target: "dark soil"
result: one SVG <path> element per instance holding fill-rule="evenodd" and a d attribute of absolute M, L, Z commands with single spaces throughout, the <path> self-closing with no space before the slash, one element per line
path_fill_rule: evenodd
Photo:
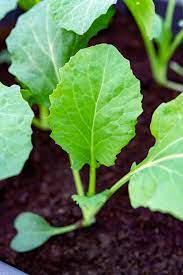
<path fill-rule="evenodd" d="M 32 275 L 81 275 L 118 275 L 122 274 L 129 275 L 161 275 L 165 274 L 172 275 L 183 274 L 183 223 L 169 216 L 150 212 L 146 209 L 132 209 L 129 202 L 127 186 L 113 197 L 102 210 L 98 216 L 96 224 L 90 228 L 53 238 L 40 248 L 30 253 L 18 254 L 10 249 L 9 244 L 15 233 L 13 226 L 14 218 L 23 211 L 31 211 L 42 215 L 51 223 L 56 226 L 66 225 L 80 219 L 80 211 L 71 200 L 71 196 L 75 191 L 67 156 L 49 137 L 49 133 L 44 133 L 34 129 L 33 140 L 34 148 L 29 159 L 24 168 L 23 172 L 17 177 L 1 182 L 0 193 L 0 259 Z M 149 126 L 152 114 L 158 105 L 175 97 L 176 93 L 156 85 L 152 79 L 148 61 L 140 36 L 136 27 L 129 15 L 123 16 L 117 14 L 114 19 L 109 29 L 100 33 L 98 37 L 94 39 L 92 43 L 98 43 L 102 42 L 111 43 L 117 47 L 126 58 L 130 59 L 135 74 L 141 81 L 142 85 L 144 114 L 140 116 L 137 127 L 137 136 L 122 152 L 119 156 L 115 167 L 107 168 L 103 167 L 98 170 L 98 191 L 110 186 L 128 171 L 133 162 L 139 162 L 143 159 L 154 142 L 149 130 Z M 0 68 L 0 78 L 10 85 L 11 80 L 5 73 L 7 67 Z M 173 59 L 183 62 L 183 48 L 180 48 Z M 87 178 L 87 169 L 83 169 L 83 179 Z M 175 75 L 170 76 L 175 79 Z"/>

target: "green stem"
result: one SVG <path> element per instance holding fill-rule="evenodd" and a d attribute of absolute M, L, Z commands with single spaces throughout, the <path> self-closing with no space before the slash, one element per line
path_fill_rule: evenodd
<path fill-rule="evenodd" d="M 170 68 L 178 75 L 182 77 L 183 77 L 183 67 L 179 65 L 179 64 L 175 62 L 171 62 L 170 64 Z"/>
<path fill-rule="evenodd" d="M 55 235 L 63 234 L 66 233 L 71 232 L 80 228 L 87 227 L 88 225 L 88 221 L 87 223 L 85 219 L 83 219 L 71 225 L 63 227 L 53 228 L 54 234 Z M 110 195 L 108 199 L 115 193 L 125 184 L 129 181 L 130 177 L 135 174 L 138 170 L 139 169 L 135 169 L 135 170 L 130 172 L 112 186 L 110 190 Z M 144 169 L 144 166 L 140 168 L 140 170 Z M 99 208 L 98 213 L 100 210 Z"/>
<path fill-rule="evenodd" d="M 174 90 L 178 92 L 183 92 L 183 84 L 181 84 L 171 81 L 167 80 L 163 83 L 163 87 L 164 86 L 170 89 Z"/>
<path fill-rule="evenodd" d="M 38 118 L 34 118 L 33 121 L 32 125 L 33 124 L 36 127 L 41 130 L 47 131 L 50 130 L 48 123 L 48 118 L 49 112 L 48 108 L 47 108 L 43 106 L 39 106 L 39 120 Z"/>
<path fill-rule="evenodd" d="M 122 186 L 128 182 L 133 173 L 134 172 L 130 172 L 127 174 L 121 179 L 117 182 L 110 188 L 111 196 L 119 190 Z"/>
<path fill-rule="evenodd" d="M 72 169 L 74 180 L 77 192 L 78 195 L 83 196 L 85 195 L 84 192 L 83 186 L 80 175 L 78 171 Z"/>
<path fill-rule="evenodd" d="M 76 170 L 72 168 L 72 164 L 70 156 L 69 156 L 71 167 L 73 175 L 75 185 L 77 192 L 77 194 L 81 196 L 85 195 L 85 194 L 82 181 L 80 175 L 79 171 Z"/>
<path fill-rule="evenodd" d="M 151 67 L 152 73 L 155 79 L 158 77 L 156 77 L 157 75 L 157 56 L 153 41 L 151 40 L 150 39 L 147 34 L 146 31 L 141 23 L 137 20 L 136 19 L 136 23 L 137 23 L 143 39 L 148 56 L 150 61 L 150 65 Z"/>
<path fill-rule="evenodd" d="M 84 227 L 83 221 L 79 221 L 75 223 L 67 226 L 61 227 L 53 227 L 53 235 L 58 235 L 68 233 L 76 230 L 80 228 Z"/>
<path fill-rule="evenodd" d="M 171 30 L 173 18 L 175 7 L 176 0 L 169 0 L 168 3 L 168 5 L 165 18 L 165 24 L 168 29 Z"/>
<path fill-rule="evenodd" d="M 43 106 L 38 107 L 40 108 L 39 115 L 42 127 L 46 129 L 47 129 L 49 128 L 48 123 L 49 109 Z"/>
<path fill-rule="evenodd" d="M 170 59 L 178 47 L 183 41 L 183 28 L 176 36 L 173 42 L 170 47 L 168 54 L 168 59 Z"/>
<path fill-rule="evenodd" d="M 91 196 L 95 195 L 96 185 L 96 169 L 95 165 L 92 165 L 90 168 L 90 175 L 89 186 L 87 195 L 90 196 Z"/>

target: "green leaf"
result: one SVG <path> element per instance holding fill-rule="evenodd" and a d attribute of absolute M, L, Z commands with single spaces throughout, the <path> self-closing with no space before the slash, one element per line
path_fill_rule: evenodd
<path fill-rule="evenodd" d="M 73 1 L 67 0 L 51 0 L 50 2 L 52 5 L 52 9 L 59 27 L 63 28 L 69 31 L 73 31 L 78 34 L 81 35 L 87 32 L 91 26 L 94 21 L 103 14 L 107 13 L 108 9 L 114 4 L 116 4 L 117 0 L 99 0 L 101 1 L 95 0 L 71 0 Z"/>
<path fill-rule="evenodd" d="M 0 0 L 0 20 L 9 12 L 15 9 L 16 8 L 17 0 Z"/>
<path fill-rule="evenodd" d="M 82 210 L 84 217 L 84 222 L 85 226 L 90 226 L 91 224 L 95 222 L 95 217 L 96 215 L 107 201 L 109 199 L 110 195 L 110 190 L 106 190 L 104 191 L 91 197 L 83 196 L 76 195 L 72 196 L 73 200 L 77 203 Z"/>
<path fill-rule="evenodd" d="M 18 252 L 25 252 L 30 251 L 40 246 L 44 243 L 53 235 L 54 235 L 54 228 L 49 225 L 45 219 L 38 215 L 28 212 L 27 212 L 20 214 L 16 219 L 14 225 L 18 233 L 12 241 L 11 244 L 11 248 L 14 250 Z"/>
<path fill-rule="evenodd" d="M 152 30 L 154 22 L 155 14 L 155 9 L 154 4 L 152 0 L 124 0 L 124 1 L 128 8 L 131 12 L 136 21 L 139 26 L 149 37 L 150 38 L 152 38 Z"/>
<path fill-rule="evenodd" d="M 35 5 L 39 3 L 41 0 L 19 0 L 18 3 L 21 8 L 25 10 L 29 10 L 31 8 Z"/>
<path fill-rule="evenodd" d="M 87 46 L 88 40 L 101 29 L 106 27 L 113 13 L 111 10 L 105 17 L 102 17 L 95 22 L 95 29 L 92 27 L 84 37 L 79 36 L 71 32 L 58 28 L 55 21 L 52 16 L 50 8 L 49 1 L 43 1 L 21 16 L 15 28 L 7 40 L 8 49 L 12 58 L 12 64 L 10 68 L 10 72 L 17 77 L 19 81 L 23 83 L 32 93 L 32 99 L 34 103 L 48 107 L 50 103 L 49 100 L 49 96 L 60 80 L 59 70 L 65 63 L 69 61 L 70 57 L 76 53 L 80 49 Z"/>
<path fill-rule="evenodd" d="M 164 213 L 168 213 L 182 220 L 183 220 L 183 199 L 183 173 L 182 171 L 183 163 L 183 96 L 182 94 L 174 100 L 168 103 L 161 105 L 154 113 L 151 125 L 151 130 L 156 140 L 156 144 L 151 149 L 146 159 L 134 169 L 132 171 L 133 175 L 130 182 L 129 189 L 132 206 L 136 208 L 140 206 L 147 207 L 154 211 L 159 211 Z"/>
<path fill-rule="evenodd" d="M 86 41 L 85 44 L 87 44 L 87 43 L 92 37 L 97 35 L 99 31 L 104 30 L 102 29 L 107 29 L 110 22 L 115 13 L 115 11 L 114 7 L 110 7 L 106 14 L 101 15 L 101 16 L 94 21 L 92 25 L 89 29 L 84 35 L 80 36 L 79 36 L 81 41 L 82 40 Z"/>
<path fill-rule="evenodd" d="M 110 166 L 114 164 L 117 154 L 120 153 L 121 149 L 128 144 L 135 134 L 135 127 L 138 117 L 142 111 L 141 104 L 142 96 L 140 92 L 140 84 L 131 71 L 129 61 L 122 56 L 114 46 L 102 44 L 82 50 L 80 50 L 61 70 L 61 81 L 54 92 L 51 96 L 51 104 L 49 121 L 52 132 L 51 136 L 62 148 L 70 154 L 73 169 L 80 170 L 86 164 L 92 165 L 94 160 L 102 165 Z"/>
<path fill-rule="evenodd" d="M 31 128 L 31 124 L 33 117 L 33 113 L 28 104 L 23 99 L 21 95 L 19 86 L 15 86 L 7 87 L 0 83 L 0 153 L 0 180 L 19 174 L 23 166 L 29 155 L 32 148 L 31 141 L 31 136 L 32 132 Z"/>

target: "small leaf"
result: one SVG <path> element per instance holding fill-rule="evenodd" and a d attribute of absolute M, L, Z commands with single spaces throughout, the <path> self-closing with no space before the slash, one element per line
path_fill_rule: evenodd
<path fill-rule="evenodd" d="M 151 131 L 156 140 L 156 144 L 151 149 L 146 159 L 133 170 L 132 171 L 133 176 L 131 178 L 129 189 L 132 206 L 136 208 L 140 206 L 147 207 L 154 211 L 159 211 L 163 213 L 168 213 L 182 220 L 183 220 L 183 173 L 182 171 L 183 163 L 183 95 L 182 94 L 174 100 L 166 104 L 162 104 L 154 113 L 151 125 Z"/>
<path fill-rule="evenodd" d="M 83 196 L 76 195 L 72 196 L 73 200 L 77 203 L 82 210 L 85 220 L 85 226 L 89 226 L 93 223 L 95 222 L 95 217 L 96 215 L 103 206 L 106 203 L 110 196 L 110 190 L 106 190 L 104 191 L 91 197 Z"/>
<path fill-rule="evenodd" d="M 0 83 L 0 153 L 0 180 L 19 174 L 23 166 L 29 155 L 32 148 L 31 139 L 32 130 L 31 129 L 31 125 L 33 117 L 33 113 L 27 102 L 24 101 L 21 95 L 19 86 L 15 86 L 7 87 Z"/>
<path fill-rule="evenodd" d="M 152 0 L 124 0 L 124 1 L 128 8 L 131 12 L 137 23 L 143 31 L 145 31 L 147 35 L 150 38 L 152 38 L 152 30 L 154 22 L 155 14 L 155 8 L 154 4 Z"/>
<path fill-rule="evenodd" d="M 60 28 L 63 28 L 69 31 L 72 31 L 80 35 L 81 35 L 87 32 L 91 26 L 94 21 L 102 15 L 107 13 L 108 9 L 114 4 L 116 4 L 117 0 L 99 0 L 101 1 L 95 0 L 71 0 L 73 1 L 67 0 L 51 0 L 51 4 L 53 12 L 55 16 L 57 23 Z"/>
<path fill-rule="evenodd" d="M 9 12 L 15 9 L 16 8 L 17 0 L 0 0 L 0 20 Z"/>
<path fill-rule="evenodd" d="M 54 228 L 49 225 L 45 219 L 38 215 L 34 214 L 30 212 L 26 212 L 21 214 L 16 218 L 15 223 L 15 227 L 18 233 L 12 241 L 11 244 L 11 248 L 16 251 L 19 252 L 25 252 L 30 251 L 40 246 L 44 243 L 53 235 L 54 235 Z"/>
<path fill-rule="evenodd" d="M 98 19 L 87 33 L 82 37 L 71 32 L 58 28 L 51 12 L 49 1 L 44 1 L 37 5 L 20 17 L 16 26 L 7 40 L 8 49 L 11 55 L 12 60 L 12 64 L 10 68 L 10 72 L 31 91 L 33 104 L 34 103 L 50 107 L 49 96 L 60 81 L 59 69 L 80 49 L 86 47 L 89 39 L 97 33 L 101 28 L 105 28 L 113 15 L 113 9 L 105 16 Z"/>
<path fill-rule="evenodd" d="M 102 44 L 79 51 L 61 70 L 61 81 L 54 92 L 51 96 L 51 104 L 49 121 L 52 132 L 51 136 L 61 147 L 71 155 L 72 167 L 76 170 L 80 170 L 86 164 L 90 165 L 95 161 L 102 165 L 110 166 L 114 164 L 117 154 L 120 153 L 121 149 L 128 144 L 135 134 L 135 127 L 138 117 L 142 111 L 141 104 L 142 96 L 140 92 L 140 84 L 131 71 L 129 62 L 120 54 L 116 48 L 110 45 Z"/>

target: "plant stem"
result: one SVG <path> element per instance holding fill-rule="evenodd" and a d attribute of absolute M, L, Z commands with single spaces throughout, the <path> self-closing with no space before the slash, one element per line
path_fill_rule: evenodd
<path fill-rule="evenodd" d="M 174 90 L 178 92 L 183 92 L 183 84 L 181 84 L 171 81 L 168 80 L 162 85 L 170 89 Z"/>
<path fill-rule="evenodd" d="M 53 229 L 54 235 L 58 235 L 68 233 L 76 230 L 80 228 L 84 227 L 83 221 L 79 221 L 75 223 L 67 226 L 61 227 L 53 227 Z"/>
<path fill-rule="evenodd" d="M 170 68 L 178 75 L 183 77 L 183 67 L 179 65 L 179 64 L 175 62 L 171 62 L 170 64 Z"/>
<path fill-rule="evenodd" d="M 53 227 L 53 229 L 54 235 L 58 235 L 63 234 L 74 231 L 83 227 L 89 226 L 87 225 L 89 224 L 85 224 L 85 220 L 81 220 L 73 224 L 63 227 Z M 115 184 L 111 187 L 110 192 L 111 194 L 109 198 L 116 192 L 126 183 L 128 182 L 130 178 L 133 173 L 134 172 L 130 172 Z M 93 193 L 93 189 L 91 188 L 92 193 Z M 73 173 L 74 175 L 74 170 Z M 91 170 L 93 170 L 92 168 Z M 89 191 L 88 192 L 89 194 Z"/>
<path fill-rule="evenodd" d="M 95 165 L 92 165 L 90 168 L 90 175 L 89 186 L 87 195 L 90 196 L 91 196 L 95 195 L 96 183 L 96 169 Z"/>
<path fill-rule="evenodd" d="M 148 56 L 149 60 L 150 60 L 150 64 L 153 76 L 154 76 L 155 80 L 157 80 L 158 79 L 157 74 L 157 56 L 153 41 L 151 40 L 150 39 L 147 34 L 144 28 L 138 21 L 137 19 L 136 22 L 137 23 L 143 39 Z"/>
<path fill-rule="evenodd" d="M 169 28 L 167 29 L 171 30 L 173 18 L 175 7 L 175 2 L 177 1 L 173 0 L 169 0 L 168 3 L 168 5 L 165 18 L 165 22 L 166 28 Z"/>
<path fill-rule="evenodd" d="M 82 181 L 80 175 L 79 171 L 76 170 L 72 168 L 72 164 L 70 156 L 69 156 L 71 167 L 73 175 L 75 185 L 77 192 L 77 194 L 81 196 L 85 195 L 85 194 Z"/>
<path fill-rule="evenodd" d="M 49 128 L 48 123 L 49 109 L 43 106 L 40 106 L 39 108 L 40 112 L 39 110 L 39 115 L 42 127 L 46 129 L 47 127 L 47 129 Z"/>
<path fill-rule="evenodd" d="M 128 182 L 133 173 L 134 172 L 130 172 L 127 174 L 121 179 L 117 182 L 110 188 L 111 196 L 116 192 L 125 184 Z"/>
<path fill-rule="evenodd" d="M 80 175 L 78 171 L 72 169 L 72 171 L 73 175 L 76 188 L 77 192 L 78 195 L 83 196 L 84 196 L 84 191 L 83 186 Z"/>
<path fill-rule="evenodd" d="M 50 130 L 48 123 L 48 118 L 49 112 L 48 108 L 47 108 L 43 106 L 39 106 L 39 120 L 38 118 L 34 118 L 33 121 L 32 125 L 33 124 L 36 127 L 41 130 L 47 131 Z"/>
<path fill-rule="evenodd" d="M 179 45 L 183 42 L 183 28 L 176 36 L 173 42 L 170 47 L 168 55 L 169 60 L 170 59 L 176 50 Z"/>

